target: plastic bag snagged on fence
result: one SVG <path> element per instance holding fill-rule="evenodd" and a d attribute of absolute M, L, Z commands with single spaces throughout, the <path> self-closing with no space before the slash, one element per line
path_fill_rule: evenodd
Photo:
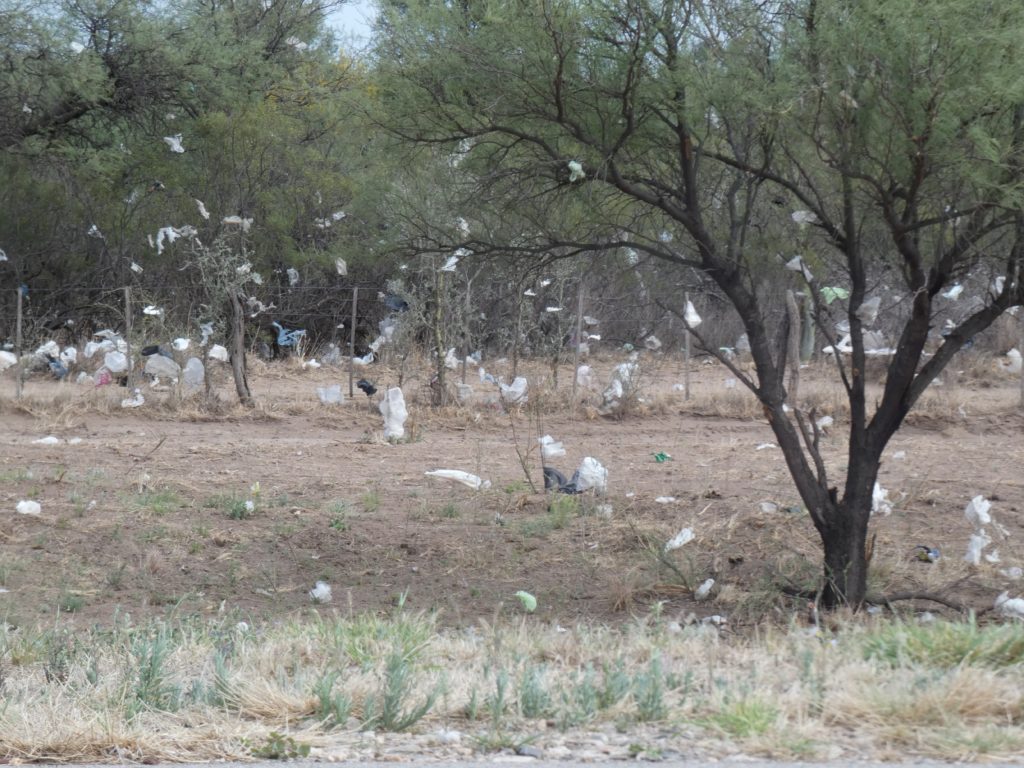
<path fill-rule="evenodd" d="M 527 393 L 528 387 L 528 382 L 526 378 L 522 377 L 516 377 L 510 385 L 500 384 L 499 387 L 502 401 L 507 405 L 522 405 L 526 404 L 528 397 Z"/>
<path fill-rule="evenodd" d="M 183 381 L 186 392 L 191 393 L 196 392 L 204 386 L 205 370 L 202 362 L 197 358 L 191 356 L 186 363 L 183 373 Z"/>
<path fill-rule="evenodd" d="M 151 376 L 175 379 L 179 377 L 181 372 L 180 366 L 173 360 L 158 354 L 154 354 L 147 358 L 144 368 L 144 373 Z"/>
<path fill-rule="evenodd" d="M 325 387 L 318 387 L 316 391 L 320 402 L 325 405 L 335 405 L 342 404 L 344 400 L 342 389 L 340 384 L 336 384 Z"/>
<path fill-rule="evenodd" d="M 406 405 L 402 391 L 397 387 L 393 387 L 387 390 L 385 398 L 379 403 L 379 408 L 384 420 L 384 437 L 388 440 L 402 439 L 405 435 L 404 424 L 408 416 Z"/>

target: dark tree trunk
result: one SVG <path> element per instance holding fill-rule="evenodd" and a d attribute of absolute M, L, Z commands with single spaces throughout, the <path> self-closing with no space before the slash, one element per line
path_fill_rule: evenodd
<path fill-rule="evenodd" d="M 833 608 L 843 605 L 859 608 L 863 603 L 867 593 L 867 581 L 869 558 L 866 549 L 868 524 L 871 510 L 871 502 L 869 497 L 859 510 L 846 503 L 837 505 L 835 509 L 828 510 L 826 522 L 819 531 L 824 551 L 824 586 L 821 596 L 822 607 Z"/>

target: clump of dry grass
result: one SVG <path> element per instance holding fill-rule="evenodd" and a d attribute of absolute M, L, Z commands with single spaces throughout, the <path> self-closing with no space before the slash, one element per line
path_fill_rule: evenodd
<path fill-rule="evenodd" d="M 551 627 L 528 615 L 514 623 L 480 625 L 472 631 L 441 630 L 429 615 L 399 613 L 390 618 L 305 615 L 285 624 L 252 627 L 232 621 L 175 621 L 71 635 L 59 630 L 5 630 L 0 636 L 4 659 L 5 707 L 0 718 L 0 754 L 6 759 L 65 762 L 82 760 L 189 761 L 244 758 L 260 752 L 277 733 L 325 758 L 340 749 L 353 758 L 434 745 L 432 734 L 439 726 L 467 732 L 481 750 L 506 746 L 531 735 L 540 745 L 585 741 L 592 730 L 604 731 L 611 757 L 624 757 L 638 740 L 659 751 L 665 725 L 686 729 L 696 754 L 712 758 L 738 749 L 760 755 L 884 757 L 896 745 L 904 757 L 1009 756 L 1024 745 L 1024 690 L 1018 685 L 1022 655 L 1006 656 L 1011 628 L 953 624 L 897 624 L 848 617 L 824 634 L 816 628 L 767 629 L 743 639 L 705 625 L 680 626 L 655 613 L 617 629 L 600 626 Z M 951 665 L 943 650 L 956 645 L 971 649 Z M 622 739 L 608 742 L 605 723 L 623 728 Z M 368 744 L 362 728 L 379 732 Z"/>

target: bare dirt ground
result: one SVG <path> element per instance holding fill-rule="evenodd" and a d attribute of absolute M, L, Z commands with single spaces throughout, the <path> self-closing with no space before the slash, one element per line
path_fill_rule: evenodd
<path fill-rule="evenodd" d="M 643 402 L 621 420 L 594 415 L 598 395 L 583 392 L 574 418 L 567 406 L 571 367 L 562 367 L 557 391 L 545 366 L 531 366 L 531 390 L 542 405 L 511 417 L 483 402 L 435 413 L 426 406 L 425 370 L 405 380 L 411 416 L 411 440 L 391 445 L 380 439 L 381 417 L 362 393 L 340 407 L 322 406 L 315 387 L 348 379 L 341 369 L 303 370 L 290 362 L 259 367 L 250 378 L 259 407 L 252 413 L 233 406 L 212 418 L 190 404 L 160 404 L 165 394 L 146 391 L 147 405 L 132 411 L 118 407 L 125 390 L 111 386 L 95 390 L 32 378 L 19 405 L 8 372 L 0 392 L 0 616 L 15 625 L 63 620 L 82 626 L 111 623 L 117 616 L 233 613 L 268 621 L 310 606 L 307 592 L 318 579 L 332 585 L 333 601 L 320 610 L 389 611 L 401 599 L 407 608 L 441 611 L 444 623 L 460 625 L 519 612 L 517 589 L 537 596 L 539 615 L 553 622 L 618 622 L 660 603 L 664 616 L 726 614 L 737 632 L 765 618 L 785 622 L 806 612 L 806 601 L 785 598 L 780 587 L 814 588 L 820 571 L 816 535 L 800 505 L 777 447 L 758 447 L 774 438 L 749 394 L 724 387 L 729 374 L 719 366 L 695 366 L 691 400 L 672 387 L 683 380 L 677 359 L 644 362 Z M 985 375 L 972 379 L 952 372 L 893 439 L 879 479 L 895 504 L 891 515 L 874 519 L 873 592 L 928 591 L 983 610 L 1001 590 L 1022 591 L 1000 571 L 1024 563 L 1024 443 L 1016 380 Z M 609 469 L 608 497 L 574 502 L 531 491 L 515 448 L 528 452 L 534 483 L 542 485 L 535 437 L 546 432 L 564 442 L 569 455 L 552 463 L 567 475 L 589 454 Z M 973 568 L 962 562 L 971 530 L 962 509 L 976 493 L 993 499 L 993 515 L 1009 537 L 991 531 L 1002 562 Z M 838 482 L 845 462 L 842 402 L 822 368 L 805 374 L 804 396 L 837 421 L 823 442 L 828 466 Z M 423 476 L 435 467 L 468 470 L 493 482 L 482 492 Z M 696 539 L 659 563 L 661 546 L 683 526 L 692 526 Z M 943 556 L 933 565 L 912 558 L 917 543 L 940 547 Z M 36 499 L 43 509 L 39 517 L 14 513 L 21 499 Z M 708 578 L 717 580 L 709 600 L 696 601 L 691 590 Z M 615 360 L 594 362 L 596 380 L 604 383 Z M 370 369 L 378 384 L 396 381 L 396 370 Z M 232 393 L 225 372 L 219 372 L 219 389 L 226 400 Z M 904 608 L 943 610 L 936 603 L 903 603 Z M 55 446 L 35 443 L 49 434 L 61 439 Z"/>

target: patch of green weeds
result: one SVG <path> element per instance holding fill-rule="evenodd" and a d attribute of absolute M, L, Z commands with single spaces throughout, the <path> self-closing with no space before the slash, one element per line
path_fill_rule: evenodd
<path fill-rule="evenodd" d="M 272 731 L 260 744 L 250 740 L 243 740 L 244 745 L 253 757 L 268 760 L 290 760 L 309 757 L 311 746 L 307 743 L 297 741 L 291 736 Z"/>

